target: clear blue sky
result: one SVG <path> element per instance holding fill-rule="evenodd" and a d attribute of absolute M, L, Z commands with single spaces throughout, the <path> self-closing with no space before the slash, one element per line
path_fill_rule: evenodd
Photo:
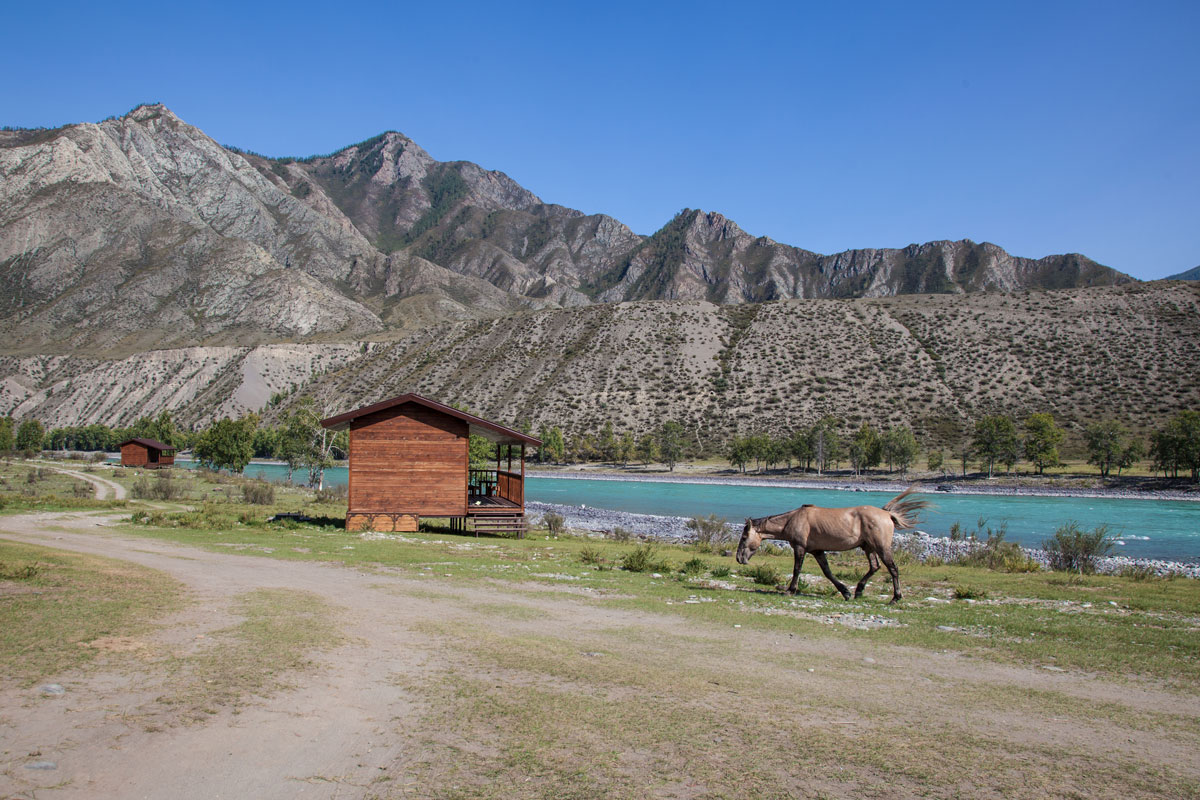
<path fill-rule="evenodd" d="M 684 206 L 720 211 L 752 233 L 821 252 L 959 238 L 991 241 L 1023 257 L 1076 251 L 1141 278 L 1163 277 L 1200 263 L 1200 2 L 1093 2 L 631 3 L 212 3 L 66 2 L 6 4 L 0 64 L 0 125 L 45 126 L 100 119 L 158 100 L 219 141 L 271 155 L 326 153 L 388 129 L 401 130 L 441 160 L 470 160 L 505 172 L 548 202 L 614 215 L 640 233 L 653 232 Z"/>

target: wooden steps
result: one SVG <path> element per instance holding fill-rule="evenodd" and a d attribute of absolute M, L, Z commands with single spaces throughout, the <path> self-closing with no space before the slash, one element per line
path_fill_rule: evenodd
<path fill-rule="evenodd" d="M 486 516 L 473 516 L 474 530 L 477 536 L 479 533 L 498 534 L 505 533 L 510 534 L 515 533 L 520 538 L 524 538 L 525 534 L 528 529 L 528 524 L 523 514 L 490 514 Z"/>

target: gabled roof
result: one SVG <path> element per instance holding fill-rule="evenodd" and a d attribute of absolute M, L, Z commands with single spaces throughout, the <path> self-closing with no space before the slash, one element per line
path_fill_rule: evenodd
<path fill-rule="evenodd" d="M 414 393 L 408 393 L 322 420 L 322 426 L 334 430 L 345 430 L 354 419 L 409 403 L 414 403 L 459 419 L 468 423 L 470 434 L 482 436 L 490 441 L 501 444 L 525 444 L 538 447 L 543 443 L 538 439 L 521 432 L 462 411 Z"/>
<path fill-rule="evenodd" d="M 131 438 L 119 443 L 118 448 L 122 447 L 127 444 L 134 443 L 142 445 L 149 448 L 160 450 L 175 450 L 174 446 L 160 442 L 156 440 L 145 438 Z"/>

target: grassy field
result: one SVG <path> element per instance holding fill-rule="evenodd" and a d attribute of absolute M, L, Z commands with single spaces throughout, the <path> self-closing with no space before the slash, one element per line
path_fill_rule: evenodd
<path fill-rule="evenodd" d="M 395 675 L 396 687 L 420 701 L 421 725 L 407 725 L 404 769 L 378 776 L 368 797 L 894 797 L 1185 797 L 1200 793 L 1200 716 L 1193 701 L 1200 686 L 1200 583 L 1189 580 L 1006 572 L 954 565 L 926 566 L 900 556 L 904 601 L 889 606 L 890 584 L 880 573 L 862 600 L 843 601 L 809 561 L 799 596 L 782 594 L 792 557 L 763 550 L 747 568 L 717 550 L 534 531 L 524 540 L 453 534 L 435 523 L 416 534 L 348 533 L 337 524 L 345 502 L 278 486 L 271 504 L 246 503 L 241 479 L 188 472 L 171 478 L 182 484 L 175 500 L 130 500 L 128 521 L 109 531 L 267 559 L 340 563 L 390 582 L 398 613 L 429 643 L 431 668 Z M 293 682 L 316 652 L 340 643 L 339 611 L 302 592 L 271 590 L 242 595 L 234 612 L 240 622 L 219 632 L 212 647 L 164 665 L 169 674 L 164 697 L 184 720 L 197 720 Z M 20 613 L 9 613 L 3 641 L 6 674 L 29 675 L 29 644 L 59 601 L 46 594 L 24 594 Z M 80 660 L 78 642 L 126 630 L 171 607 L 169 590 L 134 593 L 163 598 L 129 611 L 96 611 L 107 622 L 83 633 L 63 628 L 47 651 Z M 3 545 L 9 572 L 51 557 L 23 546 Z M 829 559 L 842 581 L 856 581 L 866 559 L 850 554 Z M 265 521 L 277 511 L 300 511 L 318 523 Z M 76 583 L 87 588 L 103 571 L 94 566 Z M 67 579 L 66 566 L 32 580 Z M 130 487 L 144 477 L 121 474 Z"/>

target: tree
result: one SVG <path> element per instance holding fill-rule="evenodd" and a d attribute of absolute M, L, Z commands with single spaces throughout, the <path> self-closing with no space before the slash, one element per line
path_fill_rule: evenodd
<path fill-rule="evenodd" d="M 840 458 L 841 445 L 837 431 L 837 419 L 827 416 L 816 422 L 810 430 L 808 437 L 813 460 L 817 464 L 818 475 L 830 465 Z"/>
<path fill-rule="evenodd" d="M 611 463 L 616 461 L 618 445 L 611 421 L 606 421 L 600 433 L 597 446 L 602 460 Z"/>
<path fill-rule="evenodd" d="M 1091 424 L 1085 430 L 1084 437 L 1088 455 L 1088 463 L 1097 466 L 1100 470 L 1102 477 L 1107 477 L 1113 467 L 1119 460 L 1128 443 L 1128 432 L 1117 420 L 1108 420 Z"/>
<path fill-rule="evenodd" d="M 1200 411 L 1186 410 L 1177 414 L 1160 430 L 1152 433 L 1150 452 L 1154 462 L 1154 468 L 1163 472 L 1164 477 L 1170 474 L 1177 477 L 1180 469 L 1189 470 L 1194 481 L 1200 480 Z"/>
<path fill-rule="evenodd" d="M 38 451 L 42 449 L 45 431 L 39 420 L 31 419 L 21 423 L 16 432 L 16 449 L 24 451 Z"/>
<path fill-rule="evenodd" d="M 242 472 L 253 456 L 253 437 L 258 425 L 258 415 L 251 414 L 235 420 L 226 417 L 214 423 L 199 435 L 193 449 L 195 457 L 201 464 L 214 469 L 224 468 L 236 473 Z"/>
<path fill-rule="evenodd" d="M 1051 413 L 1036 413 L 1029 416 L 1024 423 L 1025 432 L 1024 445 L 1025 458 L 1035 466 L 1039 474 L 1043 474 L 1045 468 L 1058 466 L 1060 462 L 1058 447 L 1063 441 L 1065 434 L 1055 423 Z"/>
<path fill-rule="evenodd" d="M 169 445 L 178 446 L 179 432 L 168 409 L 163 409 L 155 419 L 144 426 L 145 434 L 149 437 Z"/>
<path fill-rule="evenodd" d="M 747 464 L 752 457 L 748 440 L 743 437 L 736 437 L 730 442 L 727 458 L 732 466 L 744 473 Z"/>
<path fill-rule="evenodd" d="M 808 469 L 813 457 L 812 449 L 807 431 L 801 430 L 795 430 L 788 440 L 788 444 L 792 458 L 799 464 L 803 464 L 805 469 Z"/>
<path fill-rule="evenodd" d="M 639 441 L 637 447 L 637 457 L 646 465 L 658 459 L 658 446 L 655 437 L 649 434 L 645 434 Z"/>
<path fill-rule="evenodd" d="M 14 449 L 15 444 L 14 429 L 14 419 L 10 416 L 0 417 L 0 452 L 5 452 Z"/>
<path fill-rule="evenodd" d="M 930 471 L 941 471 L 944 463 L 944 457 L 943 452 L 940 450 L 930 450 L 927 455 L 927 469 Z"/>
<path fill-rule="evenodd" d="M 288 482 L 291 483 L 294 471 L 306 463 L 312 439 L 315 433 L 311 426 L 311 417 L 297 408 L 292 409 L 284 418 L 284 424 L 278 431 L 275 441 L 274 457 L 284 461 L 288 470 Z"/>
<path fill-rule="evenodd" d="M 887 462 L 891 471 L 899 471 L 906 473 L 916 457 L 919 448 L 914 433 L 907 427 L 903 426 L 898 428 L 892 428 L 885 432 L 881 438 L 881 450 L 883 459 Z"/>
<path fill-rule="evenodd" d="M 864 422 L 849 443 L 847 450 L 852 467 L 857 475 L 863 470 L 879 464 L 881 448 L 880 438 L 877 432 L 872 429 L 868 423 Z"/>
<path fill-rule="evenodd" d="M 565 454 L 565 443 L 562 431 L 557 426 L 547 429 L 543 426 L 538 438 L 543 442 L 538 451 L 538 462 L 543 463 L 550 459 L 556 463 L 561 463 Z"/>
<path fill-rule="evenodd" d="M 617 449 L 617 458 L 621 463 L 622 467 L 627 466 L 628 462 L 635 456 L 636 448 L 636 442 L 631 432 L 625 432 L 621 436 L 618 442 Z"/>
<path fill-rule="evenodd" d="M 668 421 L 663 423 L 658 433 L 658 443 L 660 455 L 664 463 L 668 464 L 669 470 L 673 472 L 675 464 L 682 458 L 684 433 L 682 425 L 674 421 Z"/>
<path fill-rule="evenodd" d="M 988 478 L 993 477 L 995 463 L 1014 463 L 1019 446 L 1015 426 L 1010 417 L 1000 415 L 983 418 L 976 423 L 972 445 L 975 453 L 981 457 L 987 464 Z"/>

